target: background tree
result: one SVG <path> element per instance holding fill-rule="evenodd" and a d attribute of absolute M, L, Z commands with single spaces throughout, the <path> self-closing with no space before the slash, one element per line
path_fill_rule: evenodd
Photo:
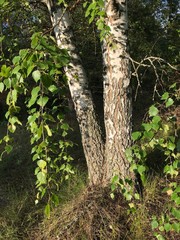
<path fill-rule="evenodd" d="M 136 201 L 125 203 L 121 194 L 116 195 L 117 186 L 120 186 L 125 197 L 129 200 L 138 195 L 127 194 L 127 189 L 124 184 L 116 175 L 125 178 L 130 176 L 129 168 L 138 174 L 144 186 L 143 194 L 144 198 L 137 213 L 141 214 L 144 207 L 157 216 L 152 223 L 153 228 L 165 228 L 169 231 L 176 231 L 177 227 L 176 219 L 178 215 L 175 203 L 179 202 L 177 195 L 176 182 L 169 183 L 167 192 L 172 198 L 170 205 L 173 209 L 168 212 L 168 218 L 162 223 L 153 205 L 163 213 L 162 205 L 167 206 L 160 199 L 162 186 L 157 187 L 158 195 L 152 195 L 146 203 L 146 196 L 152 189 L 148 188 L 148 184 L 154 184 L 153 178 L 158 175 L 158 182 L 165 184 L 158 174 L 162 174 L 163 168 L 167 164 L 165 170 L 169 177 L 177 174 L 177 146 L 176 127 L 176 118 L 169 115 L 176 113 L 178 71 L 173 72 L 166 64 L 162 57 L 174 64 L 178 64 L 178 52 L 176 47 L 178 43 L 178 3 L 174 2 L 172 9 L 166 1 L 128 1 L 129 7 L 129 29 L 126 33 L 126 14 L 123 20 L 118 16 L 119 7 L 123 17 L 125 6 L 109 1 L 106 7 L 107 15 L 102 9 L 104 5 L 103 1 L 86 3 L 86 19 L 84 15 L 84 9 L 78 1 L 69 6 L 63 3 L 47 1 L 43 4 L 39 1 L 13 1 L 1 0 L 1 14 L 2 12 L 1 48 L 3 52 L 1 56 L 0 89 L 2 93 L 1 103 L 7 99 L 6 106 L 7 114 L 3 118 L 1 136 L 5 131 L 5 136 L 1 142 L 5 147 L 6 152 L 10 152 L 15 144 L 14 149 L 9 157 L 2 155 L 10 161 L 2 162 L 0 170 L 2 180 L 8 170 L 8 187 L 12 179 L 12 187 L 18 181 L 17 185 L 27 187 L 27 180 L 35 182 L 38 192 L 36 201 L 45 196 L 46 203 L 45 212 L 49 217 L 51 207 L 58 204 L 76 184 L 76 173 L 71 180 L 66 181 L 73 172 L 72 165 L 80 171 L 84 157 L 76 153 L 76 146 L 71 150 L 71 154 L 80 159 L 72 164 L 68 148 L 73 145 L 69 139 L 76 138 L 76 133 L 68 135 L 69 127 L 65 119 L 74 122 L 75 116 L 71 113 L 67 114 L 67 88 L 67 78 L 78 119 L 82 136 L 82 141 L 86 158 L 91 188 L 83 195 L 83 200 L 77 197 L 75 206 L 71 206 L 72 211 L 66 211 L 61 215 L 61 208 L 57 211 L 55 225 L 51 224 L 37 236 L 47 238 L 56 235 L 72 239 L 76 234 L 81 237 L 87 234 L 89 238 L 101 237 L 105 239 L 118 238 L 123 235 L 132 239 L 150 239 L 154 237 L 151 228 L 151 216 L 146 212 L 142 215 L 149 218 L 142 222 L 140 229 L 146 229 L 142 235 L 134 237 L 132 227 L 134 223 L 131 218 L 137 219 L 137 214 L 126 216 L 126 211 L 135 212 Z M 129 85 L 129 61 L 131 61 L 133 74 L 131 77 L 133 90 L 132 94 L 134 107 L 133 128 L 138 131 L 132 134 L 132 138 L 135 143 L 128 153 L 128 162 L 124 154 L 125 148 L 130 145 L 131 119 L 131 107 Z M 26 213 L 33 209 L 32 197 L 30 201 L 18 211 L 17 226 L 22 229 L 19 222 L 29 224 Z M 30 139 L 25 137 L 21 141 L 17 140 L 23 136 L 24 127 L 21 131 L 18 124 L 25 125 L 30 132 Z M 166 91 L 161 100 L 164 104 L 155 104 L 148 110 L 149 105 L 161 95 L 162 91 Z M 111 184 L 111 195 L 115 200 L 110 199 L 109 192 L 101 187 Z M 140 121 L 146 115 L 146 122 L 141 127 L 142 131 L 139 131 Z M 31 142 L 32 147 L 26 145 L 27 153 L 23 148 L 26 139 Z M 127 54 L 127 37 L 128 33 L 128 41 L 131 57 Z M 30 163 L 30 152 L 32 148 L 32 159 L 38 164 Z M 32 177 L 32 168 L 35 168 L 36 180 Z M 72 226 L 68 235 L 66 226 Z M 5 190 L 7 185 L 3 185 L 4 179 L 0 184 Z M 14 143 L 12 137 L 17 128 Z M 99 185 L 100 189 L 93 188 L 92 185 Z M 35 195 L 31 187 L 29 195 Z M 6 234 L 2 233 L 3 239 L 7 239 Z M 87 222 L 87 228 L 80 222 Z M 169 90 L 168 85 L 175 82 Z M 161 201 L 161 207 L 155 206 Z M 163 238 L 157 233 L 157 238 Z M 68 48 L 69 57 L 65 49 Z M 83 172 L 87 169 L 83 165 Z M 82 178 L 78 176 L 78 182 Z M 8 25 L 6 20 L 8 15 Z M 127 86 L 122 85 L 127 82 Z M 42 206 L 38 205 L 36 209 Z"/>

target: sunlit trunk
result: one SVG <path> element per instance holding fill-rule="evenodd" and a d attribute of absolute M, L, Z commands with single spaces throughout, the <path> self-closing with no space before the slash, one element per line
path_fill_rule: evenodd
<path fill-rule="evenodd" d="M 81 133 L 83 147 L 87 163 L 90 185 L 96 185 L 100 184 L 106 186 L 114 175 L 118 175 L 124 178 L 129 177 L 129 164 L 125 156 L 125 150 L 131 143 L 131 116 L 130 79 L 130 74 L 129 61 L 127 55 L 127 15 L 126 0 L 121 0 L 117 1 L 113 0 L 106 1 L 105 5 L 106 15 L 106 24 L 111 28 L 110 36 L 105 40 L 103 45 L 104 71 L 104 111 L 105 115 L 104 119 L 106 134 L 106 140 L 105 145 L 103 140 L 100 127 L 95 112 L 91 93 L 88 87 L 87 79 L 85 71 L 82 66 L 81 60 L 73 43 L 73 35 L 71 29 L 71 22 L 68 12 L 64 10 L 60 7 L 56 7 L 55 11 L 52 11 L 52 1 L 43 0 L 46 4 L 51 15 L 51 20 L 54 27 L 54 31 L 58 46 L 62 48 L 68 49 L 71 58 L 70 63 L 65 69 L 68 80 L 69 87 L 74 105 Z"/>
<path fill-rule="evenodd" d="M 52 5 L 50 1 L 46 1 L 49 11 L 51 15 L 51 20 L 54 27 L 54 31 L 58 46 L 61 48 L 67 49 L 71 58 L 70 63 L 65 69 L 66 74 L 68 79 L 68 83 L 71 95 L 73 101 L 80 130 L 81 131 L 82 143 L 87 164 L 88 168 L 89 180 L 89 185 L 96 185 L 101 183 L 103 174 L 102 169 L 104 161 L 104 143 L 102 137 L 101 129 L 98 123 L 93 104 L 91 92 L 88 87 L 87 77 L 84 69 L 82 65 L 81 60 L 76 51 L 73 41 L 73 34 L 71 30 L 71 22 L 69 14 L 61 8 L 57 8 L 53 13 L 52 10 Z"/>
<path fill-rule="evenodd" d="M 106 24 L 111 28 L 110 36 L 104 41 L 103 48 L 104 70 L 104 116 L 106 135 L 105 156 L 106 156 L 104 168 L 104 177 L 107 182 L 115 175 L 120 175 L 123 179 L 129 176 L 129 164 L 125 156 L 125 149 L 131 145 L 131 109 L 130 76 L 130 72 L 129 61 L 127 55 L 127 8 L 125 0 L 110 0 L 105 3 L 106 17 Z"/>

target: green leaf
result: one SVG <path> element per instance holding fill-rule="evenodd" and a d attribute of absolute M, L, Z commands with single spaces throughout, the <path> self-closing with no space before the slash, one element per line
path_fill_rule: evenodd
<path fill-rule="evenodd" d="M 111 199 L 114 199 L 115 196 L 114 193 L 111 193 L 110 195 Z"/>
<path fill-rule="evenodd" d="M 52 86 L 49 86 L 48 90 L 53 93 L 57 93 L 58 92 L 58 88 L 54 85 L 50 85 Z"/>
<path fill-rule="evenodd" d="M 116 175 L 112 178 L 112 181 L 111 179 L 112 184 L 120 182 L 119 181 L 119 177 L 120 176 Z"/>
<path fill-rule="evenodd" d="M 1 36 L 0 38 L 0 42 L 2 42 L 4 40 L 5 36 Z M 3 0 L 1 0 L 1 1 L 2 1 Z"/>
<path fill-rule="evenodd" d="M 152 131 L 148 131 L 150 132 L 145 131 L 144 133 L 144 137 L 146 137 L 148 139 L 152 139 L 154 135 L 154 132 Z"/>
<path fill-rule="evenodd" d="M 175 231 L 179 233 L 180 231 L 180 223 L 174 223 L 173 222 L 172 227 Z"/>
<path fill-rule="evenodd" d="M 11 86 L 11 80 L 12 79 L 8 78 L 4 80 L 4 84 L 8 90 Z"/>
<path fill-rule="evenodd" d="M 39 113 L 34 113 L 33 115 L 29 115 L 28 120 L 29 125 L 30 124 L 35 122 L 35 120 L 39 117 Z"/>
<path fill-rule="evenodd" d="M 52 198 L 51 196 L 52 201 L 55 205 L 56 207 L 59 203 L 59 198 L 56 194 L 52 194 Z"/>
<path fill-rule="evenodd" d="M 165 240 L 165 238 L 160 234 L 159 234 L 156 236 L 157 240 Z"/>
<path fill-rule="evenodd" d="M 161 121 L 161 117 L 159 116 L 154 116 L 152 120 L 152 122 L 156 124 L 160 122 Z"/>
<path fill-rule="evenodd" d="M 34 68 L 35 68 L 35 66 L 32 62 L 27 69 L 27 76 L 29 76 Z"/>
<path fill-rule="evenodd" d="M 69 58 L 66 56 L 60 55 L 56 57 L 56 62 L 57 60 L 56 66 L 57 68 L 57 63 L 61 64 L 60 65 L 59 67 L 66 66 L 69 62 Z"/>
<path fill-rule="evenodd" d="M 98 0 L 98 4 L 102 9 L 104 6 L 104 0 Z"/>
<path fill-rule="evenodd" d="M 145 131 L 148 131 L 152 129 L 152 125 L 148 123 L 143 123 L 142 126 L 144 127 Z"/>
<path fill-rule="evenodd" d="M 32 158 L 33 162 L 34 161 L 40 158 L 38 154 L 34 154 Z"/>
<path fill-rule="evenodd" d="M 137 170 L 137 164 L 135 163 L 132 164 L 131 162 L 130 171 L 134 171 Z"/>
<path fill-rule="evenodd" d="M 6 66 L 7 65 L 2 65 L 0 75 L 1 76 L 6 78 L 9 77 L 11 68 Z"/>
<path fill-rule="evenodd" d="M 0 5 L 3 6 L 6 0 L 0 0 Z"/>
<path fill-rule="evenodd" d="M 146 167 L 142 165 L 138 165 L 137 168 L 138 173 L 142 176 L 146 170 Z"/>
<path fill-rule="evenodd" d="M 37 178 L 40 184 L 46 184 L 47 180 L 46 182 L 46 174 L 44 172 L 40 172 L 37 174 Z"/>
<path fill-rule="evenodd" d="M 128 202 L 129 201 L 132 199 L 132 195 L 130 193 L 126 192 L 124 195 L 124 196 Z"/>
<path fill-rule="evenodd" d="M 41 75 L 41 74 L 39 70 L 37 70 L 33 72 L 32 75 L 33 79 L 37 82 L 39 79 L 40 81 Z"/>
<path fill-rule="evenodd" d="M 142 135 L 141 132 L 137 131 L 138 132 L 133 132 L 132 135 L 132 140 L 134 141 L 138 140 L 141 136 Z"/>
<path fill-rule="evenodd" d="M 23 59 L 26 57 L 29 51 L 29 49 L 21 49 L 19 52 L 19 56 Z"/>
<path fill-rule="evenodd" d="M 157 112 L 159 112 L 157 108 L 153 105 L 149 108 L 149 116 L 152 116 L 150 117 L 155 116 L 159 113 Z"/>
<path fill-rule="evenodd" d="M 52 136 L 52 132 L 48 125 L 45 125 L 44 128 L 46 129 L 48 136 Z"/>
<path fill-rule="evenodd" d="M 17 74 L 21 68 L 22 67 L 18 65 L 12 70 L 12 74 Z"/>
<path fill-rule="evenodd" d="M 27 106 L 28 106 L 29 109 L 36 101 L 38 96 L 39 90 L 40 92 L 40 87 L 38 86 L 34 88 L 33 89 L 31 92 L 31 99 L 29 101 Z"/>
<path fill-rule="evenodd" d="M 180 186 L 177 186 L 175 190 L 173 191 L 176 193 L 180 193 Z"/>
<path fill-rule="evenodd" d="M 159 124 L 157 123 L 153 123 L 152 121 L 151 126 L 152 124 L 152 130 L 153 128 L 156 132 L 159 128 Z"/>
<path fill-rule="evenodd" d="M 133 153 L 132 155 L 132 149 L 131 148 L 127 148 L 125 151 L 126 156 L 129 162 L 132 162 L 133 158 L 132 157 Z"/>
<path fill-rule="evenodd" d="M 49 88 L 51 86 L 53 79 L 52 77 L 47 74 L 43 74 L 42 76 L 42 80 L 41 78 L 43 85 L 47 88 Z"/>
<path fill-rule="evenodd" d="M 180 205 L 180 198 L 177 193 L 174 192 L 171 196 L 171 200 L 172 200 L 178 205 Z"/>
<path fill-rule="evenodd" d="M 176 145 L 174 143 L 170 142 L 168 142 L 167 147 L 169 150 L 174 151 L 174 150 L 176 147 Z"/>
<path fill-rule="evenodd" d="M 23 77 L 21 73 L 17 72 L 16 75 L 16 77 L 20 83 L 23 83 Z"/>
<path fill-rule="evenodd" d="M 51 212 L 50 208 L 50 204 L 48 203 L 45 207 L 44 213 L 47 218 L 50 218 L 50 210 Z"/>
<path fill-rule="evenodd" d="M 102 30 L 104 27 L 104 23 L 103 22 L 99 22 L 97 25 L 98 30 Z"/>
<path fill-rule="evenodd" d="M 40 96 L 40 97 L 37 102 L 37 103 L 39 106 L 44 107 L 48 101 L 50 99 L 46 96 L 42 97 L 44 96 Z"/>
<path fill-rule="evenodd" d="M 62 129 L 67 131 L 69 128 L 69 124 L 65 123 L 64 122 L 61 126 L 61 130 Z"/>
<path fill-rule="evenodd" d="M 13 89 L 11 93 L 13 105 L 14 103 L 14 106 L 17 100 L 17 90 L 15 89 Z"/>
<path fill-rule="evenodd" d="M 173 83 L 169 88 L 171 89 L 175 89 L 177 87 L 177 83 Z"/>
<path fill-rule="evenodd" d="M 84 1 L 83 6 L 85 9 L 86 7 L 88 3 L 89 2 L 85 2 Z"/>
<path fill-rule="evenodd" d="M 171 211 L 172 214 L 175 218 L 180 219 L 180 210 L 175 208 L 172 208 Z"/>
<path fill-rule="evenodd" d="M 116 184 L 111 184 L 111 189 L 112 193 L 117 187 Z"/>
<path fill-rule="evenodd" d="M 40 34 L 41 33 L 37 32 L 33 34 L 31 38 L 31 48 L 33 48 L 33 49 L 37 47 L 39 39 Z"/>
<path fill-rule="evenodd" d="M 167 107 L 171 106 L 174 102 L 175 101 L 171 98 L 168 98 L 167 102 L 166 103 L 166 107 Z"/>
<path fill-rule="evenodd" d="M 95 9 L 97 3 L 96 2 L 92 2 L 88 7 L 85 14 L 85 17 L 88 17 L 91 11 L 91 10 Z"/>
<path fill-rule="evenodd" d="M 134 196 L 136 200 L 139 200 L 140 199 L 140 195 L 137 193 L 135 193 Z"/>
<path fill-rule="evenodd" d="M 15 66 L 17 62 L 18 64 L 20 60 L 20 56 L 15 56 L 12 61 Z"/>
<path fill-rule="evenodd" d="M 172 228 L 171 224 L 169 223 L 165 223 L 164 226 L 165 231 L 167 232 L 171 230 Z"/>
<path fill-rule="evenodd" d="M 162 95 L 161 100 L 167 100 L 169 96 L 169 94 L 170 93 L 166 92 Z"/>
<path fill-rule="evenodd" d="M 159 229 L 162 233 L 164 230 L 164 226 L 160 226 Z"/>
<path fill-rule="evenodd" d="M 151 221 L 151 226 L 153 230 L 159 226 L 159 225 L 156 219 L 153 219 L 152 223 Z"/>
<path fill-rule="evenodd" d="M 4 89 L 4 85 L 1 81 L 0 83 L 0 92 L 2 93 Z"/>
<path fill-rule="evenodd" d="M 13 147 L 12 145 L 6 145 L 5 148 L 5 150 L 8 154 L 12 151 Z"/>
<path fill-rule="evenodd" d="M 40 161 L 37 161 L 37 165 L 38 165 L 40 169 L 44 169 L 47 165 L 46 161 L 42 160 L 38 160 Z"/>
<path fill-rule="evenodd" d="M 169 174 L 172 176 L 174 175 L 177 176 L 178 175 L 178 171 L 176 171 L 172 165 L 166 165 L 164 168 L 164 173 Z"/>

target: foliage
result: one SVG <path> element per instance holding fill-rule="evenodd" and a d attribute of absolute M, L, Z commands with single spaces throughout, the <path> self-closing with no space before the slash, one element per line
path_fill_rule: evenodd
<path fill-rule="evenodd" d="M 163 167 L 164 178 L 169 179 L 167 182 L 167 186 L 163 189 L 163 192 L 166 192 L 169 197 L 169 207 L 166 213 L 164 213 L 160 216 L 153 216 L 151 225 L 153 230 L 156 230 L 154 234 L 157 239 L 165 239 L 162 234 L 170 231 L 174 231 L 179 232 L 180 227 L 178 222 L 180 217 L 179 212 L 179 206 L 180 202 L 179 189 L 177 178 L 178 175 L 180 155 L 179 150 L 179 139 L 177 139 L 177 128 L 176 124 L 178 120 L 173 115 L 166 116 L 166 119 L 160 116 L 157 106 L 153 105 L 149 108 L 149 121 L 142 124 L 143 131 L 137 131 L 132 134 L 132 138 L 134 142 L 133 146 L 129 149 L 127 149 L 126 154 L 129 161 L 131 165 L 130 170 L 134 172 L 136 176 L 139 176 L 143 186 L 146 187 L 148 175 L 152 169 L 153 165 L 153 158 L 149 159 L 150 163 L 148 163 L 148 159 L 152 154 L 154 152 L 160 152 L 160 157 L 159 161 Z M 159 105 L 159 109 L 161 106 L 161 111 L 166 111 L 172 106 L 174 102 L 179 100 L 178 91 L 174 83 L 170 88 L 170 92 L 166 92 L 162 95 L 161 99 L 163 103 Z M 134 208 L 134 204 L 130 203 L 129 205 Z M 133 196 L 137 199 L 137 195 Z"/>
<path fill-rule="evenodd" d="M 45 209 L 46 215 L 50 215 L 50 203 L 58 205 L 58 198 L 55 193 L 55 189 L 59 189 L 60 184 L 64 179 L 68 179 L 69 175 L 73 173 L 70 163 L 72 159 L 67 152 L 67 149 L 73 146 L 71 142 L 65 139 L 69 129 L 69 125 L 64 122 L 64 112 L 66 107 L 63 102 L 66 92 L 66 79 L 62 70 L 62 67 L 68 64 L 69 58 L 66 50 L 60 49 L 56 46 L 54 39 L 46 36 L 41 33 L 34 33 L 31 39 L 31 48 L 27 49 L 21 49 L 18 55 L 12 59 L 12 65 L 2 65 L 0 74 L 1 78 L 1 83 L 0 88 L 1 92 L 8 91 L 6 102 L 8 106 L 8 110 L 6 114 L 7 124 L 7 133 L 1 141 L 5 146 L 5 151 L 1 154 L 1 158 L 5 152 L 8 153 L 12 150 L 12 135 L 16 130 L 17 125 L 23 125 L 22 121 L 18 118 L 21 108 L 18 104 L 18 100 L 19 96 L 23 96 L 28 114 L 26 126 L 31 133 L 32 159 L 37 162 L 37 167 L 34 171 L 37 178 L 36 185 L 38 191 L 36 203 L 46 194 L 48 194 L 48 204 Z"/>
<path fill-rule="evenodd" d="M 87 0 L 83 5 L 84 8 L 87 8 L 85 13 L 85 17 L 89 17 L 89 24 L 91 24 L 95 19 L 96 21 L 97 30 L 101 33 L 99 33 L 100 39 L 100 41 L 103 41 L 110 33 L 110 28 L 106 25 L 105 20 L 105 15 L 106 15 L 104 7 L 104 1 L 102 0 L 96 0 L 98 1 L 93 0 L 92 2 L 88 4 Z"/>
<path fill-rule="evenodd" d="M 146 188 L 150 174 L 160 173 L 166 180 L 166 185 L 161 191 L 167 194 L 169 201 L 168 209 L 159 216 L 154 215 L 152 218 L 151 227 L 154 232 L 154 236 L 158 239 L 163 240 L 165 235 L 169 232 L 175 232 L 179 233 L 180 226 L 179 223 L 180 213 L 179 209 L 180 201 L 178 179 L 180 159 L 178 132 L 178 120 L 172 113 L 174 108 L 173 104 L 179 101 L 178 87 L 175 82 L 161 97 L 161 103 L 152 105 L 149 109 L 148 113 L 149 117 L 147 122 L 142 123 L 142 131 L 137 131 L 132 133 L 132 137 L 133 143 L 132 147 L 126 150 L 126 156 L 130 163 L 130 171 L 134 173 L 137 179 L 136 190 L 134 193 L 134 185 L 132 184 L 132 180 L 128 179 L 122 180 L 118 176 L 114 176 L 111 182 L 111 198 L 115 198 L 118 187 L 129 204 L 129 213 L 134 214 L 137 210 L 139 200 L 143 197 L 143 189 Z M 155 158 L 159 157 L 155 163 L 153 157 L 155 152 Z M 170 112 L 167 115 L 161 114 L 165 112 Z"/>
<path fill-rule="evenodd" d="M 129 28 L 128 35 L 129 39 L 130 53 L 131 57 L 140 61 L 146 56 L 152 55 L 153 56 L 158 56 L 174 64 L 178 64 L 179 54 L 178 48 L 177 48 L 179 40 L 178 28 L 179 22 L 179 1 L 163 1 L 155 0 L 151 1 L 143 0 L 128 0 Z"/>
<path fill-rule="evenodd" d="M 68 153 L 68 149 L 73 143 L 67 140 L 69 126 L 64 119 L 64 114 L 67 109 L 64 105 L 66 94 L 66 79 L 62 68 L 68 64 L 69 58 L 66 50 L 57 48 L 54 39 L 40 32 L 39 28 L 48 28 L 46 16 L 42 11 L 33 9 L 26 1 L 12 1 L 0 0 L 2 19 L 2 35 L 0 39 L 1 49 L 0 93 L 7 93 L 6 99 L 8 110 L 6 114 L 7 126 L 7 133 L 1 141 L 5 148 L 4 154 L 13 151 L 13 135 L 18 127 L 25 124 L 31 134 L 32 158 L 37 164 L 35 171 L 37 188 L 36 203 L 45 195 L 47 199 L 47 204 L 45 208 L 45 214 L 49 217 L 52 206 L 58 204 L 60 198 L 57 192 L 64 180 L 68 180 L 73 171 L 71 164 L 72 159 Z M 131 164 L 131 169 L 140 179 L 144 188 L 146 188 L 149 175 L 155 171 L 162 173 L 156 166 L 163 166 L 164 176 L 167 180 L 167 185 L 164 191 L 170 199 L 169 210 L 161 215 L 153 215 L 151 226 L 157 239 L 163 239 L 164 233 L 172 231 L 180 231 L 178 222 L 179 216 L 179 187 L 176 180 L 179 166 L 179 142 L 177 138 L 176 120 L 173 114 L 173 106 L 177 101 L 177 91 L 175 83 L 171 89 L 164 93 L 161 99 L 164 104 L 154 104 L 149 109 L 149 120 L 142 124 L 142 131 L 137 131 L 132 134 L 134 145 L 127 152 L 127 156 Z M 140 60 L 147 55 L 152 54 L 169 59 L 173 64 L 178 64 L 179 53 L 176 48 L 179 32 L 177 31 L 178 21 L 176 17 L 178 1 L 174 8 L 164 7 L 159 3 L 165 1 L 144 1 L 134 0 L 128 1 L 130 12 L 130 27 L 129 34 L 130 50 L 133 56 Z M 110 200 L 100 194 L 97 202 L 95 198 L 97 193 L 93 192 L 94 198 L 89 195 L 84 208 L 75 208 L 75 218 L 79 219 L 78 210 L 86 212 L 80 220 L 84 222 L 95 219 L 99 226 L 99 218 L 96 214 L 97 208 L 103 228 L 98 228 L 98 234 L 118 233 L 116 225 L 112 225 L 114 215 L 119 224 L 119 217 L 114 210 L 114 203 L 116 199 L 116 190 L 118 185 L 129 204 L 131 214 L 135 212 L 137 208 L 135 199 L 141 201 L 141 194 L 133 193 L 132 185 L 132 181 L 127 178 L 124 182 L 116 176 L 112 180 L 111 189 L 112 205 L 108 205 Z M 89 18 L 90 28 L 82 22 L 82 12 L 75 20 L 78 36 L 85 36 L 83 56 L 92 52 L 92 48 L 89 49 L 88 41 L 96 46 L 96 38 L 99 32 L 101 41 L 109 34 L 110 30 L 105 24 L 104 1 L 98 0 L 84 3 L 86 10 L 85 17 Z M 96 58 L 92 57 L 87 65 L 93 73 L 92 64 L 97 74 L 99 69 Z M 26 106 L 27 112 L 27 121 L 22 120 L 20 115 Z M 149 71 L 147 85 L 148 90 L 153 78 Z M 85 28 L 89 30 L 92 26 L 94 36 L 84 33 Z M 88 215 L 91 208 L 93 198 L 92 214 Z M 154 154 L 159 163 L 154 162 Z M 74 216 L 71 210 L 72 219 L 67 220 L 71 222 Z M 101 60 L 100 50 L 97 57 Z M 65 8 L 67 6 L 63 0 L 58 3 L 64 3 Z M 63 187 L 69 189 L 67 185 L 63 183 Z M 165 112 L 169 112 L 169 108 L 171 113 L 166 116 Z M 175 95 L 171 92 L 175 88 Z M 140 185 L 137 190 L 142 190 Z M 93 226 L 87 225 L 87 229 Z M 82 45 L 80 40 L 77 44 Z M 118 210 L 120 205 L 116 204 Z M 84 215 L 89 216 L 84 219 Z M 103 204 L 107 205 L 104 209 Z"/>

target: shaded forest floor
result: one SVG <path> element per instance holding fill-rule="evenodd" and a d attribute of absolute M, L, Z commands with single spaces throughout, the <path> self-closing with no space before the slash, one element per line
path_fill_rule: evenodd
<path fill-rule="evenodd" d="M 78 127 L 76 122 L 74 122 L 75 117 L 71 117 L 68 121 L 75 130 L 71 136 L 73 142 L 78 143 L 78 145 L 75 144 L 72 150 L 72 155 L 74 158 L 75 173 L 70 180 L 66 181 L 62 186 L 59 192 L 59 196 L 60 202 L 59 206 L 52 211 L 50 219 L 45 218 L 44 213 L 45 201 L 37 205 L 34 203 L 36 194 L 34 170 L 37 164 L 31 160 L 31 151 L 29 143 L 29 135 L 23 128 L 18 130 L 15 134 L 14 139 L 14 150 L 8 155 L 4 156 L 4 160 L 0 162 L 0 240 L 98 240 L 147 240 L 156 239 L 151 227 L 152 217 L 156 215 L 160 217 L 162 213 L 168 213 L 170 202 L 169 197 L 166 192 L 162 194 L 162 189 L 167 185 L 168 179 L 161 178 L 161 174 L 150 174 L 146 187 L 143 191 L 143 198 L 135 202 L 138 211 L 132 212 L 129 211 L 129 205 L 119 193 L 116 194 L 114 199 L 110 199 L 110 191 L 107 189 L 91 189 L 87 188 L 87 170 L 81 145 Z M 139 103 L 134 110 L 137 115 L 133 124 L 135 130 L 138 129 L 145 113 L 143 108 Z M 166 239 L 171 240 L 177 240 L 178 236 L 176 232 L 170 233 L 166 232 Z M 0 126 L 0 138 L 5 134 L 6 123 L 2 122 Z M 97 102 L 101 103 L 98 98 Z M 150 105 L 149 101 L 146 105 Z M 146 104 L 143 101 L 142 105 Z M 158 155 L 157 158 L 156 164 L 158 161 Z"/>
<path fill-rule="evenodd" d="M 46 220 L 43 213 L 45 202 L 35 205 L 34 202 L 36 193 L 35 188 L 35 180 L 34 173 L 35 163 L 32 163 L 30 155 L 30 148 L 28 144 L 29 136 L 23 129 L 19 129 L 15 135 L 15 144 L 14 149 L 10 155 L 6 156 L 4 160 L 0 163 L 0 240 L 23 240 L 27 239 L 32 240 L 87 240 L 96 239 L 105 240 L 109 239 L 116 240 L 148 240 L 155 239 L 151 227 L 152 215 L 161 216 L 161 213 L 169 212 L 169 197 L 166 192 L 162 193 L 163 188 L 169 179 L 162 179 L 159 175 L 150 176 L 146 188 L 143 192 L 143 198 L 136 202 L 137 211 L 129 213 L 129 207 L 121 195 L 117 193 L 114 199 L 110 199 L 109 189 L 87 189 L 87 171 L 84 163 L 82 151 L 81 147 L 75 146 L 74 152 L 76 161 L 76 171 L 73 177 L 63 185 L 59 193 L 60 205 L 52 211 L 51 218 Z M 166 239 L 177 240 L 179 235 L 167 233 Z M 2 123 L 1 128 L 2 135 L 4 127 Z"/>

